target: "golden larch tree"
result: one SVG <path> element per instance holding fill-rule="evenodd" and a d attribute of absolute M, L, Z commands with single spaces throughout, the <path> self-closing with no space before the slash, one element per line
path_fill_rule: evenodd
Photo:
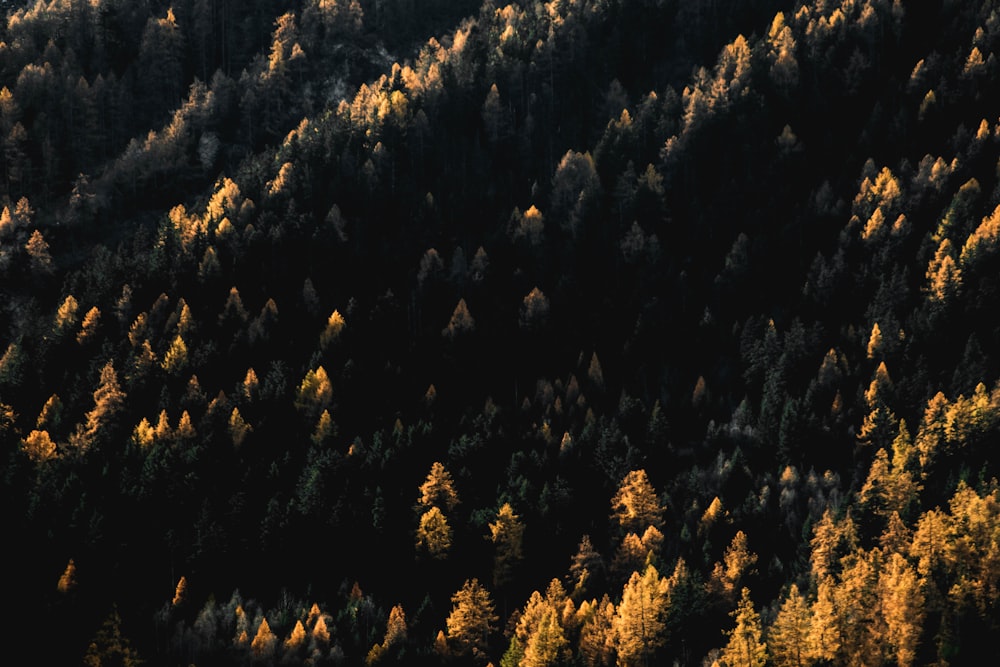
<path fill-rule="evenodd" d="M 452 531 L 446 517 L 438 507 L 433 506 L 421 515 L 416 536 L 416 547 L 419 553 L 425 553 L 434 559 L 439 560 L 446 558 L 452 543 Z"/>
<path fill-rule="evenodd" d="M 475 321 L 469 310 L 464 298 L 459 300 L 447 325 L 442 331 L 443 336 L 451 340 L 466 333 L 472 333 L 475 329 Z"/>
<path fill-rule="evenodd" d="M 118 380 L 117 374 L 111 361 L 108 361 L 102 369 L 98 386 L 93 395 L 95 405 L 93 409 L 86 414 L 84 423 L 79 425 L 74 433 L 70 438 L 70 442 L 78 451 L 83 452 L 94 442 L 101 429 L 110 423 L 119 412 L 124 404 L 126 394 L 121 390 Z"/>
<path fill-rule="evenodd" d="M 47 430 L 33 430 L 24 438 L 23 445 L 23 450 L 34 463 L 41 463 L 55 457 L 57 448 L 55 443 L 51 438 Z"/>
<path fill-rule="evenodd" d="M 339 339 L 346 325 L 345 319 L 338 310 L 334 310 L 329 317 L 325 327 L 320 336 L 320 347 L 325 350 Z"/>
<path fill-rule="evenodd" d="M 547 607 L 534 631 L 529 637 L 524 649 L 524 655 L 521 663 L 522 667 L 549 667 L 565 660 L 568 641 L 560 621 L 559 611 L 553 607 Z"/>
<path fill-rule="evenodd" d="M 81 325 L 81 328 L 76 337 L 78 344 L 83 345 L 92 340 L 95 336 L 97 332 L 101 314 L 98 308 L 94 305 L 85 315 Z"/>
<path fill-rule="evenodd" d="M 888 558 L 879 577 L 878 585 L 880 605 L 886 626 L 886 639 L 893 650 L 889 653 L 899 667 L 911 667 L 914 663 L 926 611 L 923 582 L 915 570 L 901 554 L 893 553 Z"/>
<path fill-rule="evenodd" d="M 665 630 L 665 619 L 669 604 L 666 579 L 662 577 L 652 565 L 648 565 L 643 573 L 633 572 L 629 580 L 624 586 L 621 599 L 614 621 L 614 629 L 619 667 L 639 667 L 649 664 L 649 660 L 666 641 Z"/>
<path fill-rule="evenodd" d="M 436 507 L 451 511 L 459 504 L 459 498 L 455 489 L 452 477 L 442 463 L 434 462 L 424 482 L 419 489 L 418 505 L 423 508 Z"/>
<path fill-rule="evenodd" d="M 742 530 L 737 532 L 730 544 L 725 550 L 722 562 L 717 562 L 714 566 L 709 583 L 710 590 L 721 595 L 731 604 L 736 602 L 736 592 L 744 577 L 753 573 L 758 558 L 756 554 L 749 550 L 747 536 Z"/>
<path fill-rule="evenodd" d="M 578 650 L 583 663 L 588 667 L 608 667 L 613 663 L 616 648 L 615 633 L 616 608 L 605 594 L 600 601 L 594 600 L 582 603 L 578 612 L 582 620 L 578 643 Z"/>
<path fill-rule="evenodd" d="M 241 447 L 246 438 L 253 429 L 250 424 L 246 422 L 240 413 L 238 408 L 234 407 L 229 417 L 228 426 L 229 432 L 232 439 L 233 445 L 237 448 Z"/>
<path fill-rule="evenodd" d="M 283 644 L 283 648 L 286 654 L 295 652 L 304 645 L 306 638 L 306 630 L 301 620 L 297 620 L 293 628 L 288 637 Z"/>
<path fill-rule="evenodd" d="M 61 593 L 67 593 L 75 589 L 77 585 L 76 568 L 74 560 L 70 558 L 64 571 L 60 577 L 57 584 L 57 590 Z"/>
<path fill-rule="evenodd" d="M 664 510 L 644 470 L 638 469 L 629 472 L 623 479 L 611 502 L 612 512 L 610 516 L 622 533 L 634 532 L 641 535 L 649 525 L 662 528 Z"/>
<path fill-rule="evenodd" d="M 504 503 L 499 510 L 495 522 L 489 524 L 490 534 L 489 538 L 495 547 L 494 558 L 494 586 L 499 587 L 504 585 L 510 581 L 513 570 L 523 557 L 522 549 L 524 526 L 519 516 L 515 514 L 510 503 Z"/>
<path fill-rule="evenodd" d="M 57 310 L 54 322 L 56 335 L 60 335 L 75 325 L 78 317 L 79 304 L 74 296 L 70 293 L 64 300 Z"/>
<path fill-rule="evenodd" d="M 721 661 L 729 667 L 764 667 L 767 660 L 767 647 L 762 638 L 762 630 L 760 617 L 753 607 L 749 589 L 744 587 L 741 592 L 741 598 L 736 609 L 732 613 L 736 626 L 727 633 L 729 640 L 722 652 Z"/>
<path fill-rule="evenodd" d="M 798 586 L 793 582 L 767 635 L 767 646 L 770 659 L 775 667 L 804 667 L 812 662 L 808 644 L 809 636 L 812 620 L 810 607 L 799 591 Z"/>
<path fill-rule="evenodd" d="M 123 667 L 139 667 L 143 662 L 129 641 L 123 634 L 121 630 L 121 618 L 118 611 L 114 608 L 102 625 L 88 647 L 83 659 L 84 667 L 104 667 L 110 665 L 119 665 Z"/>
<path fill-rule="evenodd" d="M 446 620 L 447 636 L 450 643 L 455 646 L 456 653 L 460 655 L 471 653 L 475 655 L 484 655 L 488 647 L 490 634 L 494 631 L 498 618 L 492 598 L 488 590 L 479 584 L 478 579 L 474 578 L 465 582 L 460 590 L 452 596 L 452 609 Z"/>
<path fill-rule="evenodd" d="M 832 575 L 826 575 L 819 582 L 817 588 L 816 599 L 811 606 L 811 612 L 812 620 L 809 631 L 808 648 L 808 655 L 813 661 L 831 662 L 839 655 L 841 644 L 838 623 L 838 614 L 834 598 L 836 583 Z"/>
<path fill-rule="evenodd" d="M 271 630 L 266 618 L 262 618 L 258 629 L 250 646 L 253 656 L 258 659 L 267 659 L 271 656 L 273 656 L 278 639 Z"/>
<path fill-rule="evenodd" d="M 175 588 L 175 593 L 170 606 L 176 607 L 182 604 L 186 601 L 187 591 L 188 586 L 186 577 L 182 575 L 179 580 Z"/>

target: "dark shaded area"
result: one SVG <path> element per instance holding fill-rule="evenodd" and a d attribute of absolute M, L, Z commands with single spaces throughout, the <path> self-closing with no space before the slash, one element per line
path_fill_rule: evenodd
<path fill-rule="evenodd" d="M 773 663 L 798 644 L 809 664 L 971 664 L 997 629 L 1000 505 L 995 456 L 1000 415 L 998 67 L 999 24 L 990 3 L 683 2 L 458 3 L 187 0 L 176 4 L 60 1 L 9 9 L 0 50 L 0 292 L 0 440 L 4 447 L 0 500 L 10 526 L 16 636 L 57 664 L 243 664 L 247 663 L 672 664 L 732 663 L 730 639 L 755 623 Z M 453 595 L 474 578 L 487 589 L 498 618 L 492 627 L 465 632 L 453 621 Z M 651 596 L 651 633 L 635 650 L 629 618 L 637 590 Z M 460 503 L 420 499 L 440 462 Z M 803 595 L 807 636 L 789 639 L 791 584 Z M 427 533 L 432 506 L 447 519 L 449 540 Z M 622 494 L 648 510 L 630 518 L 614 509 Z M 650 489 L 627 485 L 642 470 Z"/>

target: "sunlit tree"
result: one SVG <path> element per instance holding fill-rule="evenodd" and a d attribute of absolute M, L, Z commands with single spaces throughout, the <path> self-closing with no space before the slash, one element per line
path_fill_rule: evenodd
<path fill-rule="evenodd" d="M 259 660 L 265 660 L 269 658 L 274 654 L 278 639 L 271 630 L 266 618 L 262 618 L 259 626 L 250 646 L 253 656 Z"/>
<path fill-rule="evenodd" d="M 642 534 L 648 526 L 662 527 L 664 510 L 654 489 L 649 481 L 645 470 L 639 469 L 629 472 L 623 479 L 611 502 L 611 519 L 622 533 L 632 532 Z"/>
<path fill-rule="evenodd" d="M 345 319 L 338 310 L 334 310 L 329 317 L 326 325 L 320 337 L 320 344 L 321 348 L 326 349 L 339 339 L 346 325 Z"/>
<path fill-rule="evenodd" d="M 332 401 L 333 391 L 331 382 L 324 367 L 320 365 L 314 370 L 309 370 L 300 384 L 296 393 L 295 406 L 314 419 L 325 409 L 329 407 Z"/>
<path fill-rule="evenodd" d="M 250 424 L 246 422 L 240 413 L 238 407 L 233 407 L 228 423 L 229 432 L 232 439 L 233 445 L 237 448 L 241 447 L 247 437 L 253 430 Z"/>
<path fill-rule="evenodd" d="M 50 252 L 50 248 L 40 231 L 35 229 L 25 245 L 25 249 L 30 259 L 32 270 L 37 273 L 46 274 L 51 273 L 54 268 L 53 260 Z"/>
<path fill-rule="evenodd" d="M 416 536 L 416 545 L 418 552 L 428 554 L 431 558 L 439 560 L 446 558 L 451 547 L 452 541 L 452 530 L 445 516 L 437 506 L 432 506 L 420 516 Z"/>
<path fill-rule="evenodd" d="M 578 643 L 578 651 L 583 663 L 589 667 L 605 667 L 614 664 L 616 645 L 615 627 L 616 611 L 615 606 L 605 594 L 600 601 L 596 600 L 586 601 L 581 604 L 579 614 L 583 620 L 581 625 Z"/>
<path fill-rule="evenodd" d="M 757 555 L 749 550 L 746 534 L 742 531 L 738 531 L 725 551 L 722 562 L 717 562 L 714 567 L 709 584 L 710 589 L 713 589 L 724 597 L 731 604 L 736 604 L 736 593 L 746 576 L 752 573 L 757 560 Z"/>
<path fill-rule="evenodd" d="M 60 577 L 57 584 L 57 590 L 61 593 L 68 593 L 75 589 L 77 585 L 76 568 L 75 561 L 71 558 L 68 562 L 66 567 L 63 573 Z"/>
<path fill-rule="evenodd" d="M 494 545 L 494 586 L 498 588 L 503 586 L 511 581 L 514 570 L 524 556 L 522 550 L 524 527 L 520 517 L 515 513 L 510 503 L 504 503 L 497 512 L 496 521 L 489 524 L 490 533 L 489 538 Z"/>
<path fill-rule="evenodd" d="M 34 463 L 41 463 L 55 457 L 57 448 L 55 443 L 50 436 L 48 430 L 33 430 L 24 438 L 23 445 L 23 450 Z"/>
<path fill-rule="evenodd" d="M 736 626 L 726 634 L 730 639 L 722 652 L 721 661 L 729 667 L 764 667 L 768 656 L 767 647 L 762 638 L 761 620 L 759 614 L 755 611 L 748 588 L 744 587 L 741 592 L 741 598 L 736 609 L 732 613 Z"/>
<path fill-rule="evenodd" d="M 460 299 L 454 310 L 452 315 L 447 325 L 442 331 L 442 335 L 447 338 L 453 340 L 457 337 L 475 330 L 475 321 L 470 312 L 464 299 Z"/>
<path fill-rule="evenodd" d="M 418 505 L 423 508 L 436 507 L 452 511 L 459 503 L 459 498 L 454 486 L 453 478 L 441 462 L 434 462 L 425 480 L 419 488 Z"/>
<path fill-rule="evenodd" d="M 102 369 L 99 384 L 93 394 L 94 408 L 86 413 L 84 423 L 78 426 L 74 434 L 70 438 L 70 444 L 81 452 L 89 448 L 94 442 L 101 430 L 112 422 L 124 405 L 126 394 L 121 390 L 112 361 L 108 361 Z"/>
<path fill-rule="evenodd" d="M 535 331 L 543 329 L 548 320 L 550 309 L 549 300 L 539 288 L 535 287 L 524 298 L 521 305 L 519 323 L 522 329 L 530 331 Z"/>
<path fill-rule="evenodd" d="M 79 304 L 73 295 L 69 294 L 62 302 L 57 311 L 55 319 L 55 333 L 58 335 L 68 330 L 75 325 L 78 317 Z"/>
<path fill-rule="evenodd" d="M 602 581 L 604 566 L 603 559 L 594 547 L 589 535 L 584 535 L 581 539 L 576 552 L 572 558 L 569 570 L 570 583 L 572 587 L 572 593 L 576 599 L 583 595 L 593 583 Z"/>
<path fill-rule="evenodd" d="M 665 635 L 665 616 L 668 610 L 667 582 L 656 570 L 653 566 L 649 564 L 642 573 L 633 572 L 629 580 L 624 586 L 614 623 L 618 663 L 620 667 L 633 667 L 647 665 L 657 649 L 664 645 L 667 639 Z"/>
<path fill-rule="evenodd" d="M 283 649 L 286 654 L 297 652 L 305 644 L 307 635 L 305 628 L 301 620 L 296 620 L 295 625 L 283 644 Z"/>
<path fill-rule="evenodd" d="M 926 609 L 922 583 L 917 573 L 904 556 L 898 553 L 892 553 L 888 558 L 880 575 L 878 585 L 880 605 L 886 626 L 886 638 L 892 650 L 887 652 L 900 667 L 910 667 L 915 662 Z"/>
<path fill-rule="evenodd" d="M 767 647 L 770 658 L 775 667 L 804 667 L 812 662 L 808 643 L 812 620 L 809 604 L 799 592 L 798 586 L 793 582 L 767 634 Z"/>
<path fill-rule="evenodd" d="M 471 653 L 475 656 L 484 656 L 489 646 L 490 635 L 494 632 L 498 618 L 492 598 L 488 590 L 481 586 L 475 577 L 465 582 L 460 590 L 452 596 L 452 608 L 446 620 L 447 636 L 450 645 L 454 646 L 456 653 L 460 655 Z"/>

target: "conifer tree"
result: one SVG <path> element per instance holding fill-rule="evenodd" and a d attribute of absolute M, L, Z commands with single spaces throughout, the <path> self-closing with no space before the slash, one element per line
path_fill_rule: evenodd
<path fill-rule="evenodd" d="M 880 605 L 886 626 L 886 639 L 892 649 L 889 653 L 900 667 L 909 667 L 915 663 L 918 645 L 923 629 L 923 621 L 927 612 L 923 590 L 923 582 L 904 556 L 898 553 L 892 553 L 879 576 L 879 593 Z"/>
<path fill-rule="evenodd" d="M 484 657 L 489 647 L 490 635 L 494 632 L 498 619 L 490 592 L 480 585 L 478 579 L 474 578 L 465 582 L 459 591 L 452 596 L 452 608 L 446 620 L 448 641 L 455 647 L 456 654 L 463 655 L 471 653 L 475 657 Z"/>
<path fill-rule="evenodd" d="M 490 535 L 489 539 L 494 543 L 494 587 L 499 588 L 510 582 L 513 576 L 513 572 L 523 557 L 522 547 L 524 527 L 519 516 L 515 514 L 510 503 L 504 503 L 497 513 L 496 521 L 489 524 Z"/>
<path fill-rule="evenodd" d="M 274 654 L 278 639 L 271 630 L 266 618 L 262 618 L 255 635 L 250 646 L 252 654 L 256 660 L 267 660 Z"/>
<path fill-rule="evenodd" d="M 66 567 L 63 573 L 60 577 L 57 584 L 57 590 L 61 593 L 67 593 L 75 589 L 77 585 L 76 572 L 76 568 L 74 560 L 71 558 L 68 562 Z"/>
<path fill-rule="evenodd" d="M 611 518 L 622 533 L 633 532 L 641 535 L 649 525 L 659 528 L 663 525 L 663 509 L 644 469 L 638 469 L 629 472 L 622 480 L 611 502 L 612 510 Z"/>
<path fill-rule="evenodd" d="M 138 667 L 143 663 L 136 650 L 131 647 L 131 643 L 123 634 L 121 629 L 122 619 L 116 607 L 105 620 L 87 649 L 83 660 L 85 667 L 109 667 L 113 666 L 130 667 Z"/>
<path fill-rule="evenodd" d="M 804 667 L 812 662 L 808 642 L 812 619 L 808 602 L 801 596 L 797 585 L 793 583 L 790 588 L 767 635 L 768 654 L 775 667 Z"/>
<path fill-rule="evenodd" d="M 667 581 L 649 564 L 641 575 L 638 571 L 633 573 L 623 589 L 621 601 L 618 607 L 614 625 L 618 662 L 621 667 L 645 667 L 658 649 L 668 640 L 665 634 L 665 618 L 668 608 Z"/>
<path fill-rule="evenodd" d="M 451 475 L 441 462 L 434 462 L 425 480 L 419 489 L 418 505 L 423 508 L 436 507 L 451 511 L 459 504 L 459 499 L 454 487 L 454 483 Z"/>
<path fill-rule="evenodd" d="M 762 638 L 762 631 L 760 615 L 755 611 L 749 592 L 749 588 L 744 587 L 741 592 L 741 598 L 736 608 L 731 614 L 735 621 L 735 627 L 726 633 L 730 640 L 722 651 L 721 661 L 729 667 L 764 667 L 767 659 L 767 647 Z"/>
<path fill-rule="evenodd" d="M 419 524 L 416 535 L 416 547 L 419 553 L 426 553 L 432 558 L 438 560 L 446 558 L 452 544 L 452 530 L 445 516 L 437 506 L 433 506 L 420 516 Z"/>

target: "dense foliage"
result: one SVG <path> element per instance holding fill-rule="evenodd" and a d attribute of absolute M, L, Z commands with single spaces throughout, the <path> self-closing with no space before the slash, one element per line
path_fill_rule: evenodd
<path fill-rule="evenodd" d="M 997 653 L 992 636 L 1000 627 L 1000 314 L 1000 14 L 993 1 L 587 0 L 448 2 L 441 0 L 43 0 L 8 4 L 0 36 L 0 383 L 1 503 L 7 516 L 14 638 L 46 663 L 99 665 L 362 664 L 588 665 L 963 665 Z"/>

